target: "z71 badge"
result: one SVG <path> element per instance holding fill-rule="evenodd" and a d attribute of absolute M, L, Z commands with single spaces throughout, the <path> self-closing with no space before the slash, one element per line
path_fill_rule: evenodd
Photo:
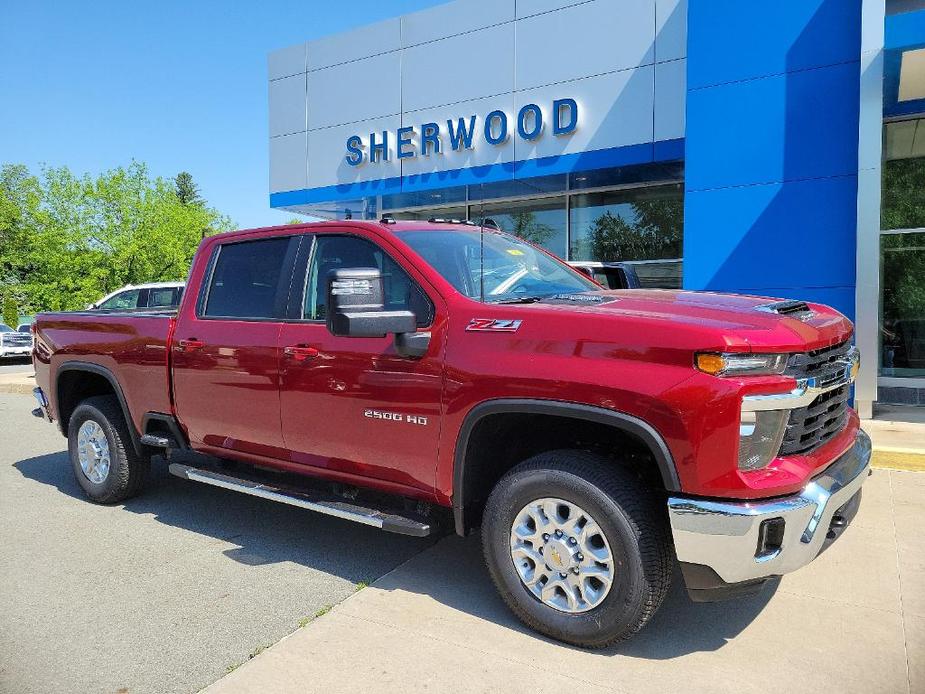
<path fill-rule="evenodd" d="M 522 320 L 473 318 L 468 325 L 466 329 L 468 331 L 512 332 L 516 332 L 522 324 Z"/>

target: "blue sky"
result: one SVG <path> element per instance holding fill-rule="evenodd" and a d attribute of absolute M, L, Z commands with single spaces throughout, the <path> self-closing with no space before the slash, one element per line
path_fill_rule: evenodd
<path fill-rule="evenodd" d="M 228 215 L 242 228 L 283 222 L 293 215 L 269 209 L 268 199 L 266 54 L 274 49 L 437 4 L 444 0 L 368 0 L 277 2 L 168 1 L 140 3 L 102 1 L 86 2 L 0 2 L 0 163 L 25 163 L 36 172 L 40 163 L 68 166 L 72 171 L 94 173 L 138 159 L 148 164 L 153 174 L 169 177 L 184 169 L 191 172 L 209 203 Z"/>

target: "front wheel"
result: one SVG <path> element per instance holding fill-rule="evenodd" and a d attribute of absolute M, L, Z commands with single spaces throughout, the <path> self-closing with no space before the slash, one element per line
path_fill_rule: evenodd
<path fill-rule="evenodd" d="M 98 503 L 108 504 L 117 503 L 137 494 L 142 487 L 150 467 L 150 458 L 138 454 L 133 446 L 127 426 L 118 402 L 114 396 L 95 396 L 82 401 L 74 411 L 69 421 L 68 432 L 69 454 L 76 479 L 88 497 Z"/>
<path fill-rule="evenodd" d="M 499 481 L 487 501 L 482 527 L 484 556 L 493 581 L 507 604 L 524 624 L 550 637 L 582 647 L 599 648 L 628 638 L 641 629 L 655 613 L 669 589 L 671 577 L 671 554 L 665 513 L 650 490 L 615 462 L 589 452 L 564 450 L 542 453 L 516 466 Z"/>

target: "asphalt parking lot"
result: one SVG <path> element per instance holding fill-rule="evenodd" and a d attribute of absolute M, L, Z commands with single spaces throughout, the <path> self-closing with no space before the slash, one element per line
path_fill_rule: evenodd
<path fill-rule="evenodd" d="M 34 371 L 33 366 L 31 361 L 31 357 L 20 358 L 5 358 L 0 361 L 0 374 L 13 374 L 26 373 L 30 374 Z"/>
<path fill-rule="evenodd" d="M 326 609 L 429 546 L 430 542 L 382 533 L 371 528 L 174 478 L 157 459 L 147 492 L 123 505 L 103 507 L 86 502 L 74 479 L 65 452 L 66 442 L 54 426 L 30 416 L 32 398 L 0 393 L 0 692 L 195 692 Z"/>

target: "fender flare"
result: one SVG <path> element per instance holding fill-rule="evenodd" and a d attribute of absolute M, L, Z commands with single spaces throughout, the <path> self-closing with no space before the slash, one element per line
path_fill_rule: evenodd
<path fill-rule="evenodd" d="M 643 442 L 652 454 L 658 467 L 665 489 L 670 492 L 681 491 L 680 481 L 672 455 L 664 439 L 655 428 L 640 418 L 624 413 L 594 406 L 563 401 L 509 398 L 485 401 L 475 406 L 468 412 L 460 429 L 454 455 L 453 487 L 452 504 L 456 532 L 460 535 L 465 535 L 465 463 L 470 437 L 477 424 L 486 416 L 502 413 L 537 414 L 560 416 L 602 424 L 635 436 Z"/>
<path fill-rule="evenodd" d="M 96 363 L 77 361 L 68 361 L 61 364 L 58 368 L 55 375 L 55 404 L 59 420 L 59 426 L 63 435 L 67 437 L 67 431 L 61 413 L 60 390 L 59 386 L 61 375 L 66 372 L 77 371 L 92 373 L 104 377 L 111 385 L 115 393 L 131 436 L 133 448 L 140 456 L 144 452 L 140 440 L 140 435 L 132 419 L 124 394 L 116 376 L 107 368 Z"/>

